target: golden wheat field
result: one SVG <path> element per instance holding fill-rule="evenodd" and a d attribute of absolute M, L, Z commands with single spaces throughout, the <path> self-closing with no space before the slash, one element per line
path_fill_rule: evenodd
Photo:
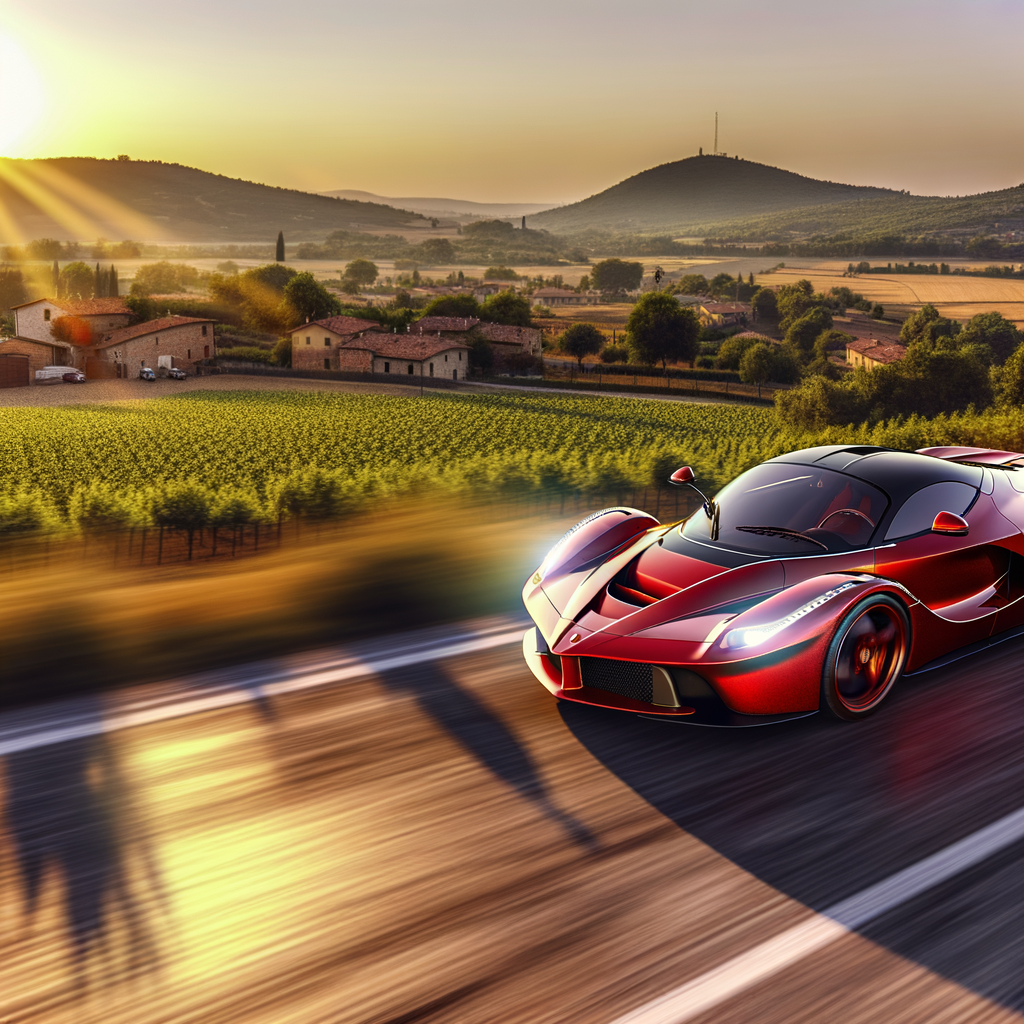
<path fill-rule="evenodd" d="M 816 291 L 828 292 L 832 287 L 845 285 L 872 301 L 881 303 L 890 312 L 909 312 L 926 303 L 934 304 L 943 315 L 966 321 L 978 313 L 997 311 L 1010 320 L 1024 325 L 1024 281 L 1018 280 L 959 277 L 939 275 L 863 275 L 852 278 L 843 276 L 848 264 L 835 261 L 811 267 L 785 267 L 761 278 L 759 283 L 777 286 L 805 278 L 811 281 Z"/>

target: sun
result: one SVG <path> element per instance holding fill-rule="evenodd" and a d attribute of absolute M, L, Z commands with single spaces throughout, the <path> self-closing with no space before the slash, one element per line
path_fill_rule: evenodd
<path fill-rule="evenodd" d="M 12 149 L 19 139 L 38 122 L 43 110 L 44 90 L 38 74 L 29 57 L 12 39 L 0 33 L 0 156 L 14 156 Z"/>

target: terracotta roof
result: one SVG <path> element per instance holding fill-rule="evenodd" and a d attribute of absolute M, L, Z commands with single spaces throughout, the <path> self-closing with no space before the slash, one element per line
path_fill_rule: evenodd
<path fill-rule="evenodd" d="M 47 303 L 71 315 L 77 316 L 123 314 L 132 315 L 132 311 L 124 303 L 122 299 L 110 297 L 81 300 L 71 299 L 56 299 L 45 297 L 21 304 L 11 308 L 21 308 L 42 302 Z"/>
<path fill-rule="evenodd" d="M 469 351 L 469 346 L 441 338 L 434 334 L 417 335 L 413 334 L 401 335 L 374 334 L 370 336 L 342 344 L 339 348 L 370 351 L 378 357 L 388 359 L 420 361 L 446 351 L 459 350 Z"/>
<path fill-rule="evenodd" d="M 702 307 L 709 313 L 721 314 L 738 313 L 746 313 L 751 312 L 751 305 L 739 302 L 703 302 Z"/>
<path fill-rule="evenodd" d="M 856 352 L 873 361 L 885 364 L 893 363 L 904 358 L 906 354 L 907 348 L 900 344 L 870 339 L 855 339 L 846 346 L 848 352 Z"/>
<path fill-rule="evenodd" d="M 435 334 L 440 331 L 451 332 L 463 332 L 469 330 L 480 322 L 478 318 L 468 318 L 433 316 L 428 316 L 420 319 L 412 324 L 412 329 L 409 335 L 414 335 L 431 333 Z"/>
<path fill-rule="evenodd" d="M 101 340 L 97 341 L 93 347 L 103 348 L 132 340 L 136 338 L 165 331 L 171 328 L 189 324 L 199 324 L 214 323 L 215 321 L 204 318 L 194 318 L 179 316 L 170 316 L 149 321 L 132 326 L 119 329 L 103 335 Z"/>
<path fill-rule="evenodd" d="M 489 323 L 481 323 L 477 331 L 491 342 L 522 344 L 536 339 L 539 333 L 536 329 Z"/>
<path fill-rule="evenodd" d="M 298 334 L 305 330 L 321 328 L 339 335 L 353 335 L 369 330 L 381 330 L 381 324 L 376 321 L 343 316 L 335 316 L 300 325 L 289 332 L 290 335 Z"/>

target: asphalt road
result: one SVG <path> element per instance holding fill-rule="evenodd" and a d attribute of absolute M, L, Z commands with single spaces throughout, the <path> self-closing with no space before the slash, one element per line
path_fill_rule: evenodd
<path fill-rule="evenodd" d="M 1024 1006 L 1021 828 L 969 858 L 958 848 L 1024 808 L 1024 695 L 1020 640 L 904 684 L 889 706 L 868 722 L 842 726 L 814 717 L 778 726 L 730 731 L 659 722 L 556 702 L 528 675 L 515 644 L 515 623 L 492 621 L 186 681 L 0 714 L 0 923 L 0 1021 L 234 1024 L 349 1022 L 380 1024 L 593 1022 L 998 1021 L 1019 1019 Z M 835 922 L 835 906 L 895 876 L 917 878 L 854 930 Z M 945 875 L 921 875 L 932 856 L 945 857 Z"/>

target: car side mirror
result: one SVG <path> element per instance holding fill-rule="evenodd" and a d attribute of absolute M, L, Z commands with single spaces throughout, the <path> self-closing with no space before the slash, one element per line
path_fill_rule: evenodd
<path fill-rule="evenodd" d="M 694 483 L 695 475 L 691 467 L 687 466 L 683 466 L 672 473 L 668 481 L 675 486 L 683 486 Z"/>
<path fill-rule="evenodd" d="M 932 532 L 952 536 L 966 536 L 969 532 L 969 524 L 962 516 L 946 511 L 940 511 L 935 517 L 932 527 Z"/>

